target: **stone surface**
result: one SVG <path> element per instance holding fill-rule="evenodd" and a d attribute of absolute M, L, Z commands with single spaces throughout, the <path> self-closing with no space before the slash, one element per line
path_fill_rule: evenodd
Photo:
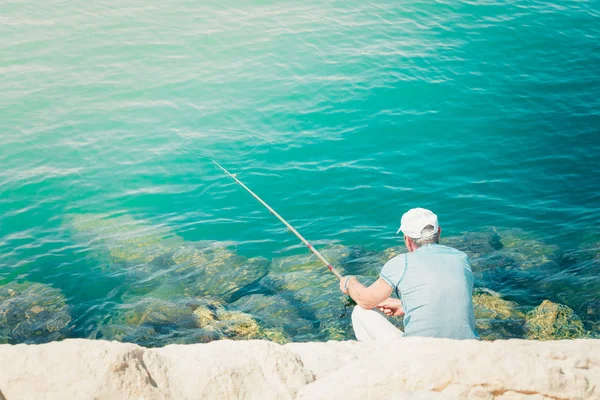
<path fill-rule="evenodd" d="M 232 310 L 216 299 L 183 297 L 166 299 L 147 297 L 134 298 L 129 302 L 118 306 L 107 321 L 100 325 L 96 332 L 92 333 L 91 338 L 129 342 L 152 347 L 176 343 L 180 344 L 201 343 L 222 339 L 244 340 L 255 339 L 267 339 L 277 342 L 287 341 L 279 336 L 284 334 L 275 328 L 262 326 L 260 322 L 250 314 L 236 310 Z"/>
<path fill-rule="evenodd" d="M 73 233 L 76 238 L 84 242 L 92 241 L 101 243 L 107 251 L 112 261 L 129 263 L 134 265 L 148 263 L 161 256 L 182 243 L 183 239 L 163 226 L 154 226 L 135 219 L 127 215 L 117 216 L 102 214 L 76 214 L 67 220 L 66 225 Z"/>
<path fill-rule="evenodd" d="M 71 316 L 65 298 L 59 290 L 50 286 L 38 283 L 26 282 L 20 283 L 13 282 L 0 287 L 0 343 L 42 343 L 50 341 L 63 339 L 68 332 Z"/>
<path fill-rule="evenodd" d="M 146 294 L 156 290 L 166 284 L 179 284 L 178 294 L 184 294 L 194 297 L 218 297 L 227 301 L 239 290 L 259 280 L 268 273 L 269 260 L 258 257 L 249 259 L 240 255 L 226 242 L 208 241 L 188 242 L 164 225 L 154 225 L 142 220 L 137 220 L 127 215 L 119 216 L 100 214 L 77 214 L 71 216 L 65 224 L 77 240 L 94 250 L 93 254 L 116 274 L 124 276 L 128 281 L 128 289 L 129 293 Z"/>
<path fill-rule="evenodd" d="M 349 363 L 302 389 L 298 399 L 403 399 L 403 393 L 408 392 L 416 398 L 426 398 L 423 392 L 429 391 L 454 399 L 600 399 L 598 384 L 600 374 L 600 342 L 583 340 L 559 342 L 531 342 L 518 340 L 489 342 L 438 340 L 415 338 L 404 338 L 377 348 L 373 346 L 369 355 Z"/>
<path fill-rule="evenodd" d="M 277 342 L 284 343 L 291 341 L 291 338 L 309 334 L 313 328 L 314 322 L 305 319 L 300 315 L 300 310 L 289 301 L 280 296 L 276 295 L 251 294 L 243 297 L 231 304 L 230 308 L 252 315 L 257 318 L 266 329 L 277 330 L 281 330 L 281 336 Z"/>
<path fill-rule="evenodd" d="M 404 338 L 395 341 L 374 343 L 343 342 L 278 344 L 264 341 L 218 341 L 207 344 L 175 345 L 152 349 L 124 343 L 75 339 L 40 345 L 0 345 L 0 399 L 12 400 L 125 399 L 342 399 L 346 400 L 359 399 L 502 399 L 546 400 L 553 399 L 600 399 L 600 340 L 547 341 L 543 342 L 519 340 L 487 342 L 416 338 Z"/>
<path fill-rule="evenodd" d="M 525 318 L 525 314 L 519 310 L 517 303 L 505 300 L 497 293 L 490 290 L 477 288 L 473 296 L 473 303 L 476 322 L 476 328 L 481 339 L 487 340 L 504 339 L 516 337 L 522 337 L 522 328 Z"/>
<path fill-rule="evenodd" d="M 580 318 L 574 312 L 570 307 L 560 304 L 554 303 L 548 300 L 544 300 L 542 304 L 527 314 L 524 329 L 527 338 L 532 339 L 550 340 L 555 339 L 565 339 L 586 337 L 587 333 Z"/>

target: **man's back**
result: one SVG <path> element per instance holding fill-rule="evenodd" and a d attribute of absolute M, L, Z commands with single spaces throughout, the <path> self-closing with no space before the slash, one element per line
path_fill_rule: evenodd
<path fill-rule="evenodd" d="M 459 339 L 477 339 L 472 301 L 473 278 L 466 254 L 455 249 L 441 245 L 433 244 L 421 247 L 411 253 L 400 255 L 387 262 L 381 272 L 381 277 L 399 292 L 405 314 L 404 320 L 405 336 L 420 336 Z"/>

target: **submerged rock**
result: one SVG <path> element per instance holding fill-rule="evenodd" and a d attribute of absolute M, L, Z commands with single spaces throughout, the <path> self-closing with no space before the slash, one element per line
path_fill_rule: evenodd
<path fill-rule="evenodd" d="M 476 289 L 473 298 L 473 302 L 477 331 L 482 339 L 487 340 L 505 339 L 509 338 L 522 336 L 522 325 L 525 319 L 525 314 L 518 309 L 518 304 L 513 302 L 502 299 L 501 294 L 485 289 Z"/>
<path fill-rule="evenodd" d="M 251 315 L 238 311 L 228 310 L 220 301 L 208 299 L 178 298 L 167 300 L 146 297 L 130 304 L 124 304 L 118 307 L 108 321 L 96 333 L 95 338 L 132 342 L 143 345 L 156 346 L 177 343 L 193 343 L 224 339 L 242 340 L 247 339 L 265 339 L 277 336 L 277 330 L 266 329 Z"/>
<path fill-rule="evenodd" d="M 592 332 L 596 338 L 600 338 L 600 299 L 589 301 L 584 304 L 585 318 L 587 322 L 590 326 Z"/>
<path fill-rule="evenodd" d="M 304 318 L 300 314 L 300 310 L 289 301 L 278 295 L 252 294 L 241 298 L 231 304 L 231 308 L 237 310 L 250 314 L 257 318 L 265 328 L 280 332 L 279 333 L 274 341 L 281 343 L 291 341 L 291 338 L 297 338 L 309 334 L 313 328 L 314 323 Z"/>
<path fill-rule="evenodd" d="M 344 262 L 344 267 L 348 275 L 360 276 L 365 278 L 370 281 L 378 279 L 382 268 L 391 258 L 395 257 L 395 255 L 405 253 L 406 249 L 402 247 L 395 247 L 387 249 L 381 252 L 368 251 L 358 246 L 353 246 L 351 257 Z"/>
<path fill-rule="evenodd" d="M 491 228 L 481 232 L 468 232 L 458 236 L 442 237 L 440 243 L 465 252 L 469 257 L 474 273 L 499 274 L 503 271 L 514 270 L 525 270 L 550 264 L 556 265 L 559 258 L 559 246 L 550 245 L 538 240 L 521 229 L 499 230 Z M 487 276 L 493 281 L 496 276 Z"/>
<path fill-rule="evenodd" d="M 140 264 L 148 263 L 162 256 L 183 242 L 182 238 L 174 234 L 168 229 L 163 226 L 157 226 L 146 224 L 127 215 L 117 217 L 101 214 L 80 214 L 72 216 L 66 225 L 79 237 L 84 240 L 100 241 L 106 249 L 111 261 L 119 263 Z"/>
<path fill-rule="evenodd" d="M 197 242 L 192 245 L 188 244 L 177 249 L 171 254 L 173 264 L 170 268 L 170 272 L 183 282 L 186 287 L 186 293 L 193 297 L 217 297 L 227 300 L 240 289 L 258 281 L 267 274 L 269 266 L 269 260 L 259 257 L 250 259 L 240 256 L 227 245 L 219 242 Z"/>
<path fill-rule="evenodd" d="M 211 241 L 195 242 L 186 242 L 166 227 L 150 225 L 126 215 L 116 217 L 99 214 L 74 215 L 68 222 L 68 226 L 80 240 L 98 244 L 111 262 L 112 272 L 126 277 L 130 291 L 140 294 L 146 294 L 166 284 L 178 284 L 182 286 L 181 294 L 185 293 L 193 297 L 215 296 L 227 300 L 238 290 L 259 280 L 267 273 L 269 261 L 263 258 L 255 258 L 249 259 L 238 255 L 228 243 Z"/>
<path fill-rule="evenodd" d="M 572 309 L 567 306 L 555 303 L 548 300 L 544 300 L 541 305 L 526 314 L 526 322 L 524 326 L 525 334 L 528 339 L 548 340 L 569 339 L 586 337 L 587 335 L 581 320 Z"/>
<path fill-rule="evenodd" d="M 408 252 L 407 248 L 403 245 L 398 245 L 384 250 L 383 253 L 382 261 L 384 261 L 384 263 L 397 256 Z"/>
<path fill-rule="evenodd" d="M 481 232 L 466 232 L 457 236 L 444 237 L 443 234 L 440 239 L 440 244 L 451 247 L 466 253 L 472 261 L 478 259 L 482 256 L 501 249 L 503 246 L 501 239 L 495 228 L 490 228 Z"/>
<path fill-rule="evenodd" d="M 510 229 L 512 230 L 501 231 L 498 233 L 503 246 L 501 252 L 512 258 L 516 267 L 524 269 L 541 266 L 550 263 L 556 263 L 559 257 L 559 247 L 555 245 L 550 245 L 534 238 L 529 234 L 520 229 Z"/>
<path fill-rule="evenodd" d="M 316 340 L 340 340 L 353 338 L 350 321 L 350 317 L 340 318 L 346 296 L 340 292 L 338 281 L 313 254 L 303 254 L 272 260 L 270 271 L 261 281 L 261 285 L 273 291 L 291 303 L 297 304 L 307 319 L 317 322 L 312 333 L 295 336 L 295 340 L 301 341 Z M 346 274 L 346 269 L 353 253 L 353 249 L 339 245 L 331 245 L 319 250 L 342 274 Z M 362 276 L 362 283 L 370 284 L 369 280 Z"/>
<path fill-rule="evenodd" d="M 0 287 L 0 343 L 42 343 L 64 339 L 69 331 L 68 327 L 71 320 L 69 309 L 65 298 L 59 290 L 43 284 L 27 282 L 23 283 L 13 282 Z"/>

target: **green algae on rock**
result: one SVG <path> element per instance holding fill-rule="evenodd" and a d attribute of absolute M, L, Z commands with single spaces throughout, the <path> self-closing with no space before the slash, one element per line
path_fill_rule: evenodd
<path fill-rule="evenodd" d="M 276 295 L 252 294 L 242 297 L 231 304 L 231 308 L 237 310 L 250 314 L 257 318 L 266 329 L 274 329 L 280 332 L 279 339 L 289 341 L 291 337 L 296 337 L 309 334 L 313 328 L 314 323 L 302 317 L 299 309 L 290 302 L 281 296 Z"/>
<path fill-rule="evenodd" d="M 526 321 L 524 327 L 526 338 L 530 339 L 547 340 L 570 339 L 587 337 L 587 333 L 581 320 L 570 307 L 552 302 L 548 300 L 544 300 L 541 305 L 537 307 L 526 315 Z"/>
<path fill-rule="evenodd" d="M 525 319 L 525 314 L 518 309 L 518 304 L 501 298 L 500 294 L 487 289 L 476 289 L 473 298 L 473 304 L 476 321 L 476 328 L 481 338 L 485 340 L 490 340 L 503 339 L 522 336 L 522 325 Z"/>
<path fill-rule="evenodd" d="M 42 343 L 64 339 L 68 333 L 71 316 L 65 298 L 59 290 L 40 283 L 25 282 L 21 283 L 12 282 L 0 288 L 0 343 Z"/>

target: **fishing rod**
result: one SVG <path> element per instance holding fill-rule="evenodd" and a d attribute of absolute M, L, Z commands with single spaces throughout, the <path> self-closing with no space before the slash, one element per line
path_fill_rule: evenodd
<path fill-rule="evenodd" d="M 213 159 L 213 163 L 242 187 L 264 206 L 269 210 L 271 214 L 275 216 L 296 236 L 305 244 L 312 253 L 316 255 L 339 280 L 343 278 L 341 274 L 329 263 L 321 253 L 317 250 L 291 225 L 263 200 L 239 180 L 236 176 L 236 174 L 232 174 L 215 161 Z"/>

